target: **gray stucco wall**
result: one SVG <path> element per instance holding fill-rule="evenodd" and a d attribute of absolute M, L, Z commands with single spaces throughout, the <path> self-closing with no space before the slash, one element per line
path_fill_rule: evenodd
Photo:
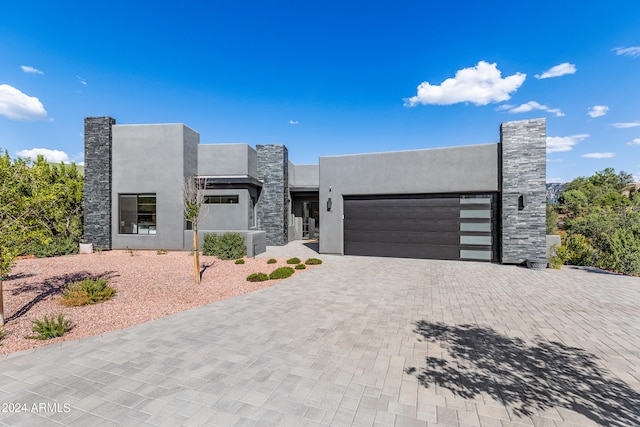
<path fill-rule="evenodd" d="M 85 131 L 85 164 L 84 187 L 84 242 L 93 244 L 95 248 L 110 249 L 112 244 L 111 229 L 111 193 L 112 181 L 111 177 L 112 163 L 111 149 L 112 145 L 112 127 L 115 123 L 115 119 L 108 117 L 89 117 L 84 119 Z"/>
<path fill-rule="evenodd" d="M 185 177 L 190 176 L 197 170 L 197 148 L 199 141 L 199 136 L 196 132 L 181 124 L 160 124 L 156 125 L 113 125 L 113 167 L 112 190 L 113 203 L 112 210 L 112 238 L 113 248 L 170 249 L 183 249 L 184 219 L 181 197 L 182 184 Z M 140 194 L 142 193 L 155 193 L 157 206 L 157 234 L 153 235 L 119 234 L 118 194 Z"/>
<path fill-rule="evenodd" d="M 263 187 L 257 205 L 258 229 L 266 231 L 266 245 L 285 245 L 288 241 L 289 194 L 288 185 L 288 151 L 284 145 L 256 145 L 258 179 L 263 180 Z"/>
<path fill-rule="evenodd" d="M 201 222 L 199 228 L 205 230 L 245 230 L 249 229 L 249 191 L 245 189 L 230 189 L 228 190 L 209 190 L 205 191 L 205 195 L 238 195 L 238 204 L 204 204 L 206 210 L 207 214 Z"/>
<path fill-rule="evenodd" d="M 501 125 L 502 173 L 502 263 L 521 263 L 528 258 L 540 257 L 544 258 L 546 254 L 546 229 L 545 225 L 546 211 L 546 119 L 540 119 L 506 122 Z M 524 196 L 524 209 L 518 210 L 518 200 L 520 196 Z"/>
<path fill-rule="evenodd" d="M 459 147 L 329 157 L 321 157 L 319 166 L 320 180 L 320 220 L 321 228 L 320 253 L 343 254 L 343 195 L 413 194 L 459 192 L 495 192 L 499 190 L 498 173 L 499 144 L 484 144 Z M 327 200 L 330 196 L 332 200 L 332 210 L 327 212 Z"/>
<path fill-rule="evenodd" d="M 204 176 L 223 176 L 248 175 L 253 177 L 257 177 L 256 154 L 255 150 L 246 144 L 226 144 L 204 145 L 197 146 L 198 164 L 198 174 Z"/>
<path fill-rule="evenodd" d="M 290 162 L 289 163 L 289 185 L 293 187 L 319 187 L 319 165 L 296 165 Z"/>

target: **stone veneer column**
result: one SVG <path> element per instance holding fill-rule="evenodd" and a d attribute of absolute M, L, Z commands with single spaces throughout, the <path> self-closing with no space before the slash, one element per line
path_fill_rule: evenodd
<path fill-rule="evenodd" d="M 283 245 L 288 244 L 288 149 L 283 145 L 256 145 L 258 178 L 264 182 L 257 206 L 258 229 L 266 231 L 266 245 Z"/>
<path fill-rule="evenodd" d="M 111 249 L 111 216 L 112 196 L 111 192 L 112 186 L 112 127 L 115 123 L 115 119 L 108 117 L 89 117 L 85 119 L 85 132 L 84 136 L 85 146 L 84 187 L 84 242 L 93 243 L 94 248 Z"/>
<path fill-rule="evenodd" d="M 501 247 L 503 263 L 520 264 L 528 258 L 546 258 L 546 149 L 546 118 L 501 123 L 501 216 L 502 228 Z M 519 209 L 519 196 L 524 196 L 524 209 Z"/>

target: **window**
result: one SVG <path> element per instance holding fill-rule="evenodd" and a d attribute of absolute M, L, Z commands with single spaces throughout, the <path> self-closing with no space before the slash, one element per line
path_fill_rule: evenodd
<path fill-rule="evenodd" d="M 239 195 L 206 195 L 204 203 L 207 204 L 239 204 Z"/>
<path fill-rule="evenodd" d="M 126 195 L 119 195 L 119 234 L 133 234 L 156 235 L 156 194 L 128 194 Z"/>
<path fill-rule="evenodd" d="M 256 221 L 255 208 L 254 199 L 251 197 L 249 197 L 248 216 L 248 227 L 251 228 L 255 228 L 256 226 Z"/>

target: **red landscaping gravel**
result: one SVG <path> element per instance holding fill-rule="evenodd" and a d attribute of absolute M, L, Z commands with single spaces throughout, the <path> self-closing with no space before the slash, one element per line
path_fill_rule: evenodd
<path fill-rule="evenodd" d="M 280 259 L 274 264 L 267 264 L 267 258 L 245 258 L 245 264 L 235 264 L 234 260 L 222 261 L 215 257 L 201 256 L 200 261 L 204 269 L 200 285 L 195 285 L 192 255 L 188 252 L 170 252 L 160 256 L 154 251 L 127 251 L 115 250 L 98 253 L 38 259 L 19 259 L 4 284 L 4 294 L 5 337 L 0 340 L 0 355 L 103 333 L 128 327 L 189 309 L 275 285 L 282 280 L 270 280 L 263 282 L 247 282 L 246 277 L 250 274 L 260 272 L 268 274 L 279 267 L 286 266 L 286 259 Z M 66 307 L 60 304 L 59 300 L 66 285 L 78 280 L 105 276 L 118 293 L 114 298 L 103 303 L 79 307 Z M 72 329 L 62 337 L 44 341 L 25 339 L 24 335 L 32 335 L 32 320 L 54 315 L 61 313 L 72 322 Z M 307 266 L 306 270 L 296 270 L 295 275 L 303 274 L 316 266 Z"/>

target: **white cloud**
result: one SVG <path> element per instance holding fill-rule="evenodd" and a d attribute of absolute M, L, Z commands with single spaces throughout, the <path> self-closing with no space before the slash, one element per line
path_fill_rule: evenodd
<path fill-rule="evenodd" d="M 87 84 L 87 83 L 82 77 L 78 76 L 76 76 L 78 80 L 80 83 L 81 84 L 86 86 Z"/>
<path fill-rule="evenodd" d="M 289 124 L 294 125 L 300 124 L 299 123 L 299 121 L 297 120 L 289 120 Z"/>
<path fill-rule="evenodd" d="M 577 71 L 575 65 L 567 62 L 560 64 L 555 66 L 544 72 L 540 75 L 536 74 L 535 77 L 538 79 L 543 79 L 557 77 L 569 74 L 573 74 Z"/>
<path fill-rule="evenodd" d="M 36 74 L 44 74 L 44 72 L 31 66 L 27 66 L 23 65 L 19 68 L 21 68 L 23 72 L 27 73 Z"/>
<path fill-rule="evenodd" d="M 48 162 L 58 163 L 62 162 L 69 163 L 71 162 L 69 157 L 67 153 L 63 151 L 59 150 L 54 150 L 43 148 L 35 148 L 28 150 L 22 150 L 17 152 L 17 155 L 23 157 L 28 157 L 34 159 L 39 155 L 43 155 Z"/>
<path fill-rule="evenodd" d="M 640 138 L 636 138 L 631 141 L 626 144 L 628 145 L 639 145 L 640 147 Z"/>
<path fill-rule="evenodd" d="M 581 157 L 588 158 L 600 159 L 605 158 L 611 158 L 615 157 L 615 153 L 609 152 L 601 153 L 597 152 L 593 152 L 595 153 L 587 153 L 583 155 Z"/>
<path fill-rule="evenodd" d="M 621 47 L 617 47 L 612 50 L 615 51 L 617 55 L 621 55 L 635 57 L 640 57 L 640 46 L 634 46 L 632 47 L 626 47 L 628 48 Z"/>
<path fill-rule="evenodd" d="M 501 71 L 497 69 L 497 63 L 490 64 L 481 60 L 475 67 L 465 68 L 457 71 L 454 78 L 448 78 L 439 85 L 432 85 L 426 81 L 421 83 L 417 88 L 417 95 L 403 100 L 405 107 L 413 107 L 418 104 L 449 105 L 464 102 L 470 102 L 476 105 L 486 105 L 492 102 L 499 102 L 509 100 L 510 94 L 518 89 L 523 83 L 527 75 L 519 72 L 506 78 L 501 78 Z"/>
<path fill-rule="evenodd" d="M 498 110 L 502 110 L 506 111 L 511 114 L 529 112 L 535 110 L 540 110 L 548 112 L 555 115 L 557 117 L 562 117 L 566 115 L 560 110 L 553 108 L 549 108 L 548 106 L 540 104 L 534 101 L 529 102 L 518 106 L 509 105 L 505 105 L 498 107 Z"/>
<path fill-rule="evenodd" d="M 587 113 L 590 117 L 595 118 L 600 117 L 606 115 L 610 107 L 601 105 L 596 105 L 592 107 L 591 107 L 589 111 Z"/>
<path fill-rule="evenodd" d="M 12 120 L 37 120 L 46 119 L 47 113 L 43 105 L 37 97 L 32 97 L 25 94 L 19 90 L 7 84 L 0 84 L 0 114 Z"/>
<path fill-rule="evenodd" d="M 567 181 L 561 178 L 547 178 L 546 183 L 564 183 Z"/>
<path fill-rule="evenodd" d="M 572 150 L 572 147 L 581 141 L 589 137 L 589 134 L 581 134 L 577 135 L 563 137 L 547 137 L 546 142 L 546 153 L 561 152 L 566 152 Z"/>
<path fill-rule="evenodd" d="M 640 121 L 634 121 L 636 122 L 631 122 L 613 123 L 612 126 L 613 126 L 620 129 L 627 128 L 640 127 Z"/>

